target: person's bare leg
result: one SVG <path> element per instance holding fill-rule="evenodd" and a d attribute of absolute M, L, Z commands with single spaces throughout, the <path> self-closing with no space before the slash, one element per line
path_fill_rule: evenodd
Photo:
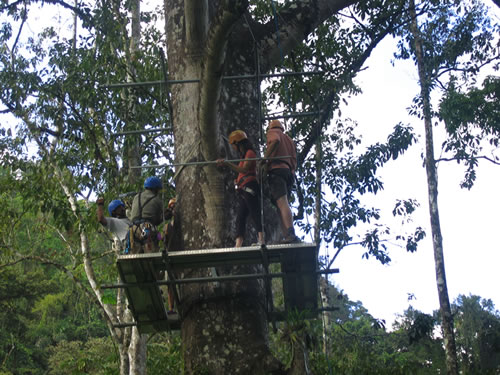
<path fill-rule="evenodd" d="M 260 243 L 260 244 L 264 244 L 265 243 L 264 240 L 264 236 L 263 232 L 258 232 L 258 239 Z"/>
<path fill-rule="evenodd" d="M 293 226 L 293 224 L 292 213 L 288 203 L 288 200 L 286 195 L 284 195 L 277 200 L 277 205 L 280 212 L 280 216 L 282 225 L 282 229 L 284 233 L 285 237 L 288 233 L 288 228 L 294 227 Z"/>
<path fill-rule="evenodd" d="M 243 239 L 243 237 L 237 237 L 236 240 L 235 247 L 242 247 Z"/>
<path fill-rule="evenodd" d="M 168 289 L 168 301 L 169 311 L 173 311 L 174 309 L 174 294 L 173 290 L 174 286 L 170 286 Z"/>

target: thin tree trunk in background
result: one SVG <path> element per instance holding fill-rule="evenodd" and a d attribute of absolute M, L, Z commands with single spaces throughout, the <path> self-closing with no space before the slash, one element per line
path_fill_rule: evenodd
<path fill-rule="evenodd" d="M 146 359 L 147 361 L 147 334 L 140 335 L 137 327 L 132 327 L 128 353 L 130 367 L 129 372 L 130 375 L 145 375 L 147 372 Z M 138 60 L 138 55 L 140 51 L 141 26 L 140 21 L 140 0 L 132 0 L 130 4 L 131 16 L 131 28 L 130 51 L 127 63 L 129 72 L 127 81 L 131 82 L 135 80 L 136 70 L 134 65 Z M 130 137 L 127 139 L 128 145 L 126 156 L 128 167 L 128 181 L 133 184 L 137 182 L 141 174 L 140 169 L 135 169 L 130 167 L 141 165 L 140 149 L 141 151 L 140 137 Z M 130 89 L 128 96 L 128 122 L 126 126 L 131 129 L 137 129 L 136 123 L 137 113 L 137 96 L 134 89 Z"/>
<path fill-rule="evenodd" d="M 321 210 L 322 188 L 321 184 L 322 178 L 322 149 L 321 138 L 319 135 L 316 144 L 316 192 L 315 213 L 315 217 L 314 240 L 317 246 L 318 253 L 321 242 Z M 329 306 L 329 286 L 327 277 L 319 277 L 319 285 L 322 307 Z M 328 350 L 328 339 L 327 330 L 323 328 L 322 338 L 323 336 L 323 352 L 326 354 Z M 325 327 L 329 327 L 329 315 L 328 311 L 322 311 L 322 323 Z M 318 121 L 318 129 L 320 129 L 320 124 Z"/>
<path fill-rule="evenodd" d="M 77 50 L 76 49 L 76 45 L 77 33 L 77 27 L 78 17 L 76 12 L 73 12 L 73 24 L 74 22 L 73 31 L 73 42 L 72 40 L 73 51 Z M 78 0 L 75 0 L 74 5 L 76 10 L 78 7 Z"/>
<path fill-rule="evenodd" d="M 416 16 L 414 0 L 410 0 L 410 10 L 412 19 L 410 27 L 414 40 L 423 106 L 425 130 L 426 151 L 425 164 L 427 176 L 429 208 L 435 261 L 436 278 L 442 323 L 443 335 L 446 357 L 446 365 L 448 374 L 453 375 L 458 374 L 456 347 L 453 326 L 453 320 L 451 312 L 446 280 L 443 247 L 438 208 L 438 183 L 436 165 L 433 147 L 432 117 L 431 112 L 429 79 L 425 67 L 425 60 L 422 41 L 419 35 L 419 30 Z"/>
<path fill-rule="evenodd" d="M 130 2 L 131 18 L 131 36 L 130 40 L 129 53 L 127 57 L 127 62 L 128 74 L 127 81 L 131 82 L 135 81 L 136 71 L 135 65 L 139 58 L 141 33 L 140 14 L 140 0 L 134 0 Z M 141 137 L 137 136 L 127 137 L 127 147 L 126 156 L 128 167 L 129 182 L 133 183 L 137 181 L 141 174 L 140 169 L 135 169 L 130 167 L 141 165 L 140 151 L 141 147 L 140 143 Z M 137 103 L 138 101 L 135 89 L 131 88 L 128 93 L 127 109 L 128 117 L 126 127 L 132 130 L 136 130 Z"/>
<path fill-rule="evenodd" d="M 321 220 L 321 210 L 322 188 L 321 182 L 322 180 L 322 152 L 321 137 L 318 137 L 316 144 L 316 177 L 315 181 L 316 187 L 315 213 L 315 215 L 314 241 L 319 247 L 321 239 L 321 230 L 320 226 Z M 320 126 L 318 123 L 318 130 Z"/>

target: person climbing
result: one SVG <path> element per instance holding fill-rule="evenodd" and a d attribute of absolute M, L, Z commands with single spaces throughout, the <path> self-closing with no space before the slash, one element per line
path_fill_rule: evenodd
<path fill-rule="evenodd" d="M 256 172 L 256 160 L 241 160 L 238 165 L 231 163 L 224 159 L 217 159 L 217 166 L 227 165 L 232 169 L 238 173 L 235 183 L 237 194 L 236 242 L 234 247 L 241 247 L 243 243 L 246 227 L 247 216 L 251 216 L 256 228 L 258 232 L 258 240 L 260 245 L 264 244 L 264 236 L 260 216 L 260 189 L 257 181 Z M 229 142 L 235 151 L 237 151 L 242 159 L 256 159 L 256 154 L 252 144 L 249 140 L 245 132 L 241 130 L 235 130 L 229 134 Z"/>
<path fill-rule="evenodd" d="M 126 210 L 125 205 L 123 201 L 117 199 L 110 202 L 108 206 L 108 210 L 110 217 L 104 217 L 104 199 L 99 197 L 96 201 L 97 205 L 97 220 L 120 240 L 123 247 L 130 226 L 132 223 L 126 215 Z"/>
<path fill-rule="evenodd" d="M 283 157 L 282 159 L 266 160 L 261 160 L 262 174 L 267 174 L 272 201 L 278 208 L 281 227 L 284 238 L 283 243 L 293 243 L 300 242 L 300 239 L 296 236 L 293 225 L 293 218 L 289 202 L 291 191 L 293 184 L 295 171 L 297 166 L 296 149 L 294 142 L 288 135 L 284 133 L 284 128 L 279 120 L 272 120 L 269 124 L 266 135 L 267 145 L 264 158 L 279 157 Z"/>
<path fill-rule="evenodd" d="M 162 188 L 161 180 L 158 177 L 154 176 L 146 179 L 144 183 L 144 190 L 134 196 L 131 212 L 131 219 L 132 223 L 130 240 L 131 242 L 131 252 L 135 254 L 138 253 L 150 253 L 159 251 L 159 240 L 161 236 L 156 227 L 163 222 L 164 216 L 163 203 L 159 193 Z"/>

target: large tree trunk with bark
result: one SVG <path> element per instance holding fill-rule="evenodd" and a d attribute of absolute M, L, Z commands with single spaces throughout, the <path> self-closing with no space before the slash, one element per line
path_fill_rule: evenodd
<path fill-rule="evenodd" d="M 458 375 L 457 357 L 453 323 L 447 287 L 444 259 L 443 245 L 438 207 L 438 180 L 434 150 L 430 96 L 430 91 L 429 78 L 426 72 L 425 65 L 425 60 L 422 40 L 419 35 L 419 30 L 416 16 L 414 0 L 411 0 L 410 10 L 412 18 L 410 26 L 411 31 L 414 38 L 415 50 L 423 104 L 423 111 L 424 117 L 426 149 L 425 158 L 425 164 L 427 176 L 429 209 L 434 252 L 436 277 L 440 309 L 440 313 L 442 320 L 443 337 L 445 345 L 446 361 L 447 373 L 451 375 Z"/>
<path fill-rule="evenodd" d="M 273 22 L 265 25 L 255 23 L 247 12 L 248 4 L 246 0 L 224 1 L 192 0 L 165 0 L 169 80 L 200 79 L 199 83 L 176 84 L 171 87 L 176 163 L 199 161 L 211 161 L 226 156 L 223 136 L 236 129 L 245 130 L 254 145 L 259 145 L 260 126 L 258 110 L 259 90 L 254 80 L 222 80 L 223 76 L 256 74 L 256 53 L 259 57 L 261 73 L 267 71 L 280 62 L 279 46 L 285 54 L 306 37 L 309 32 L 330 15 L 348 5 L 353 1 L 301 1 L 280 15 L 288 21 L 280 31 L 281 46 L 278 45 Z M 239 281 L 228 283 L 191 284 L 181 288 L 182 338 L 186 373 L 229 374 L 239 373 L 252 374 L 284 373 L 282 366 L 271 353 L 268 346 L 268 328 L 263 287 L 261 281 Z M 217 169 L 213 163 L 199 166 L 188 166 L 177 170 L 176 187 L 181 236 L 176 249 L 206 249 L 233 246 L 235 219 L 233 174 Z M 248 267 L 228 267 L 218 269 L 219 274 L 229 274 L 256 272 Z M 211 272 L 205 269 L 185 271 L 182 277 L 208 276 Z M 265 229 L 268 239 L 279 229 L 267 225 Z"/>

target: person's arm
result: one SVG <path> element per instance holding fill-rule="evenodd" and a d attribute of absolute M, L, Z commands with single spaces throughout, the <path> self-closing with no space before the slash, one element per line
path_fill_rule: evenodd
<path fill-rule="evenodd" d="M 217 166 L 221 166 L 226 165 L 228 166 L 235 171 L 239 173 L 246 173 L 251 169 L 253 165 L 251 165 L 257 161 L 254 160 L 249 160 L 244 162 L 243 166 L 240 167 L 239 165 L 231 163 L 224 159 L 217 159 Z"/>
<path fill-rule="evenodd" d="M 102 198 L 98 198 L 96 202 L 97 204 L 97 219 L 103 226 L 107 226 L 107 221 L 104 215 L 104 199 Z"/>

